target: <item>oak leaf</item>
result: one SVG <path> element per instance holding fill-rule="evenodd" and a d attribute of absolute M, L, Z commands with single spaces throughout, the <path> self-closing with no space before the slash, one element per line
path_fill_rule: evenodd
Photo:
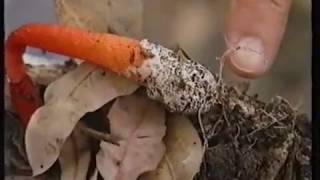
<path fill-rule="evenodd" d="M 63 146 L 60 153 L 59 160 L 61 171 L 61 180 L 86 180 L 87 174 L 89 168 L 91 157 L 90 140 L 88 136 L 82 132 L 79 128 L 79 126 L 76 126 L 73 131 L 71 135 L 68 137 Z"/>
<path fill-rule="evenodd" d="M 157 169 L 151 172 L 146 173 L 139 179 L 142 180 L 192 180 L 195 174 L 199 171 L 202 160 L 203 154 L 203 149 L 200 138 L 196 130 L 188 118 L 184 116 L 171 114 L 167 120 L 167 130 L 166 135 L 164 139 L 166 146 L 166 153 L 164 156 Z"/>
<path fill-rule="evenodd" d="M 111 108 L 108 117 L 110 120 L 111 135 L 121 138 L 120 147 L 109 143 L 102 142 L 100 146 L 101 148 L 96 157 L 98 170 L 105 180 L 136 180 L 141 173 L 150 171 L 155 169 L 162 158 L 162 157 L 165 152 L 165 146 L 162 141 L 166 129 L 165 124 L 165 111 L 163 107 L 156 102 L 149 99 L 145 96 L 135 94 L 133 95 L 118 98 Z"/>
<path fill-rule="evenodd" d="M 65 75 L 52 83 L 47 88 L 44 97 L 45 105 L 37 109 L 35 113 L 32 116 L 26 131 L 25 137 L 26 141 L 26 150 L 29 162 L 32 168 L 34 176 L 42 173 L 52 166 L 59 156 L 61 148 L 79 120 L 83 116 L 88 112 L 94 111 L 113 99 L 119 96 L 127 95 L 133 93 L 138 87 L 138 85 L 128 80 L 122 78 L 112 73 L 91 64 L 84 63 L 74 70 L 69 72 Z"/>

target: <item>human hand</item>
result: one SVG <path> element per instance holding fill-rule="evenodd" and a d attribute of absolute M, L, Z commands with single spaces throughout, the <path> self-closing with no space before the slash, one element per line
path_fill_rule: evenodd
<path fill-rule="evenodd" d="M 231 0 L 230 8 L 227 15 L 226 20 L 225 39 L 228 50 L 226 51 L 227 63 L 235 73 L 243 77 L 250 78 L 256 78 L 261 76 L 269 70 L 272 65 L 280 45 L 287 23 L 291 0 Z"/>

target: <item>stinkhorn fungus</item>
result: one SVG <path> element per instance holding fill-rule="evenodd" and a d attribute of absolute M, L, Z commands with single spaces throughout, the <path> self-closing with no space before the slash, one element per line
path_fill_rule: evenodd
<path fill-rule="evenodd" d="M 29 24 L 21 27 L 11 33 L 7 40 L 5 48 L 5 64 L 6 70 L 9 80 L 11 100 L 24 125 L 27 125 L 28 121 L 35 110 L 42 105 L 38 93 L 31 80 L 26 73 L 22 57 L 25 50 L 26 46 L 30 46 L 42 49 L 48 51 L 84 60 L 110 70 L 119 75 L 138 82 L 142 85 L 146 87 L 148 96 L 165 104 L 168 110 L 172 112 L 191 113 L 195 113 L 199 111 L 206 112 L 213 106 L 215 89 L 217 84 L 216 80 L 209 70 L 200 64 L 194 61 L 182 59 L 173 51 L 159 45 L 155 45 L 147 40 L 140 41 L 115 35 L 87 32 L 73 28 L 54 25 L 36 24 Z"/>

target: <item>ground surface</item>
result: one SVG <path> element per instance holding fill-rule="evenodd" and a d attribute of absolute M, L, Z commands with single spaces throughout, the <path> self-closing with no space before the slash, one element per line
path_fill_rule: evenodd
<path fill-rule="evenodd" d="M 225 87 L 220 95 L 217 105 L 213 110 L 202 117 L 206 136 L 208 140 L 208 146 L 205 155 L 205 162 L 197 179 L 227 180 L 236 179 L 282 180 L 303 179 L 311 179 L 311 168 L 310 164 L 311 152 L 311 126 L 310 121 L 307 116 L 302 114 L 298 115 L 286 99 L 277 96 L 267 103 L 259 101 L 256 96 L 249 96 L 233 87 Z M 199 124 L 196 117 L 194 119 L 195 124 Z"/>
<path fill-rule="evenodd" d="M 203 142 L 207 142 L 207 147 L 204 160 L 202 164 L 201 170 L 195 179 L 202 180 L 255 179 L 263 180 L 294 179 L 311 179 L 311 167 L 310 163 L 311 151 L 311 125 L 307 115 L 298 113 L 287 100 L 281 97 L 275 97 L 269 102 L 264 102 L 259 100 L 258 95 L 250 96 L 246 94 L 247 86 L 228 86 L 223 83 L 219 86 L 216 100 L 216 104 L 211 111 L 200 116 L 190 116 L 194 124 L 202 138 Z M 31 170 L 27 163 L 24 145 L 24 131 L 15 115 L 8 106 L 5 116 L 6 126 L 5 130 L 6 146 L 6 169 L 7 179 L 16 179 L 20 176 L 31 176 Z M 34 179 L 59 179 L 59 167 L 57 164 L 45 174 Z M 88 123 L 104 117 L 99 110 L 83 119 L 92 118 Z M 48 78 L 56 77 L 55 74 L 64 74 L 68 69 L 56 71 L 41 71 L 53 73 Z M 46 78 L 36 80 L 40 82 L 47 82 Z M 42 72 L 33 69 L 30 74 L 35 77 L 32 73 L 37 72 Z M 100 127 L 93 124 L 89 125 L 93 128 Z M 201 128 L 201 124 L 204 129 L 204 134 Z M 73 69 L 73 65 L 67 67 Z"/>

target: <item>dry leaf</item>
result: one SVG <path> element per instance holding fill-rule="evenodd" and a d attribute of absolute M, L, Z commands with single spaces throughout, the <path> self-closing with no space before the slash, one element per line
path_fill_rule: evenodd
<path fill-rule="evenodd" d="M 108 117 L 110 120 L 110 124 L 111 134 L 122 139 L 120 142 L 120 146 L 116 146 L 108 143 L 102 142 L 100 146 L 101 148 L 96 157 L 98 170 L 105 180 L 135 180 L 141 173 L 155 169 L 162 158 L 165 151 L 165 147 L 162 141 L 166 129 L 165 124 L 165 112 L 162 106 L 144 96 L 135 94 L 133 95 L 118 98 L 110 110 Z"/>
<path fill-rule="evenodd" d="M 142 0 L 96 0 L 92 1 L 84 0 L 55 0 L 56 13 L 59 21 L 62 25 L 67 25 L 91 31 L 100 32 L 108 32 L 137 38 L 142 35 L 143 5 Z"/>
<path fill-rule="evenodd" d="M 45 93 L 45 105 L 39 108 L 32 116 L 26 131 L 26 148 L 28 159 L 33 171 L 34 176 L 42 173 L 52 166 L 57 159 L 64 142 L 71 133 L 76 124 L 85 113 L 94 111 L 106 103 L 119 96 L 126 95 L 133 93 L 138 87 L 135 83 L 119 77 L 112 73 L 101 69 L 94 65 L 83 63 L 76 69 L 68 73 L 56 81 L 49 85 Z"/>
<path fill-rule="evenodd" d="M 64 144 L 62 149 L 61 150 L 59 158 L 59 161 L 61 169 L 61 180 L 86 180 L 88 170 L 91 158 L 91 154 L 89 138 L 76 126 L 72 133 L 67 139 Z"/>
<path fill-rule="evenodd" d="M 202 160 L 203 148 L 201 144 L 201 141 L 197 132 L 190 121 L 186 117 L 178 115 L 171 115 L 167 120 L 167 131 L 166 135 L 164 139 L 166 146 L 166 153 L 164 157 L 161 161 L 157 169 L 154 171 L 146 173 L 139 180 L 192 180 L 194 176 L 199 170 Z"/>

